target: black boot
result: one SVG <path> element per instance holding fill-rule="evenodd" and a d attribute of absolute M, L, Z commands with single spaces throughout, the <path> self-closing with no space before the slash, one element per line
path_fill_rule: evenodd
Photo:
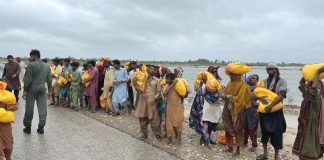
<path fill-rule="evenodd" d="M 44 128 L 43 127 L 39 127 L 37 130 L 38 133 L 40 134 L 44 134 Z"/>
<path fill-rule="evenodd" d="M 25 127 L 23 130 L 24 133 L 29 134 L 31 133 L 31 127 Z"/>

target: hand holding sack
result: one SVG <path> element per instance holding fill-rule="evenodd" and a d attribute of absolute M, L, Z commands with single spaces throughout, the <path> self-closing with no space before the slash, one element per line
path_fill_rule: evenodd
<path fill-rule="evenodd" d="M 319 63 L 315 64 L 306 65 L 302 68 L 302 72 L 301 70 L 303 76 L 306 81 L 313 81 L 315 77 L 316 73 L 318 70 L 319 69 L 324 66 L 324 63 Z M 321 73 L 319 77 L 320 79 L 324 79 L 324 73 Z"/>
<path fill-rule="evenodd" d="M 16 104 L 16 99 L 14 95 L 10 92 L 6 90 L 5 89 L 7 85 L 5 82 L 1 82 L 0 80 L 0 100 L 1 106 L 14 105 Z M 3 123 L 10 123 L 14 121 L 14 113 L 13 111 L 9 111 L 8 112 L 7 107 L 3 108 L 0 108 L 0 122 Z"/>
<path fill-rule="evenodd" d="M 257 87 L 254 91 L 255 96 L 258 98 L 264 98 L 264 100 L 268 103 L 266 104 L 262 103 L 262 101 L 259 101 L 258 104 L 258 112 L 262 113 L 266 113 L 265 111 L 265 107 L 266 107 L 274 101 L 278 96 L 277 94 L 265 88 L 259 87 Z M 280 102 L 273 107 L 271 112 L 274 112 L 279 110 L 283 108 L 283 104 Z"/>
<path fill-rule="evenodd" d="M 195 91 L 199 87 L 200 83 L 205 81 L 204 79 L 206 79 L 206 81 L 205 86 L 208 91 L 213 93 L 221 89 L 222 88 L 222 84 L 217 80 L 213 74 L 207 71 L 203 71 L 199 72 L 196 79 L 194 83 Z"/>

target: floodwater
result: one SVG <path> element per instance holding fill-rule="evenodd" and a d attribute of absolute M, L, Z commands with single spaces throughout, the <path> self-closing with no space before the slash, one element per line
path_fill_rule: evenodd
<path fill-rule="evenodd" d="M 287 81 L 287 85 L 288 89 L 287 98 L 283 102 L 287 105 L 300 105 L 302 100 L 302 96 L 300 91 L 298 89 L 299 82 L 302 76 L 301 72 L 300 71 L 301 67 L 279 67 L 280 72 L 280 76 Z M 205 70 L 207 70 L 207 67 L 193 67 L 190 66 L 186 67 L 182 67 L 184 71 L 183 76 L 186 79 L 190 85 L 191 89 L 191 93 L 186 103 L 191 104 L 194 97 L 193 84 L 194 81 L 198 72 Z M 248 73 L 246 76 L 250 75 L 251 74 L 255 74 L 259 75 L 261 81 L 268 77 L 265 67 L 251 67 L 253 68 L 252 72 Z M 218 72 L 222 79 L 222 83 L 226 85 L 229 81 L 229 76 L 225 75 L 224 71 L 224 67 L 220 67 Z"/>

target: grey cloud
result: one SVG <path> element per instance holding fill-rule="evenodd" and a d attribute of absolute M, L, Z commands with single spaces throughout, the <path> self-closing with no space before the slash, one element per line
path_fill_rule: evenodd
<path fill-rule="evenodd" d="M 248 61 L 305 62 L 323 62 L 324 40 L 324 13 L 321 6 L 324 6 L 324 1 L 317 0 L 309 1 L 297 0 L 283 1 L 279 0 L 269 1 L 250 0 L 244 1 L 207 0 L 203 1 L 190 0 L 170 1 L 124 0 L 120 1 L 106 0 L 87 1 L 83 0 L 39 1 L 35 0 L 0 0 L 0 17 L 2 21 L 0 25 L 0 55 L 4 56 L 9 53 L 21 56 L 26 56 L 31 48 L 38 48 L 47 57 L 59 56 L 90 57 L 97 57 L 108 55 L 113 58 L 147 60 L 184 60 L 201 58 Z"/>

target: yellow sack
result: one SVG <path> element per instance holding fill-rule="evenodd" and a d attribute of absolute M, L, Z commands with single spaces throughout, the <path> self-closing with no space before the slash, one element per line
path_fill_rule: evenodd
<path fill-rule="evenodd" d="M 66 85 L 68 81 L 67 79 L 62 76 L 59 76 L 58 79 L 57 84 L 61 87 Z"/>
<path fill-rule="evenodd" d="M 141 71 L 146 73 L 147 71 L 147 66 L 146 65 L 142 65 L 141 70 Z"/>
<path fill-rule="evenodd" d="M 240 75 L 245 74 L 253 70 L 248 66 L 242 63 L 231 63 L 229 64 L 225 67 L 225 74 L 229 75 L 230 73 L 235 74 L 236 74 Z"/>
<path fill-rule="evenodd" d="M 82 82 L 83 82 L 89 79 L 90 77 L 89 72 L 87 71 L 85 71 L 83 75 L 81 77 Z M 85 87 L 88 87 L 90 84 L 90 82 L 86 82 L 88 83 L 85 83 Z"/>
<path fill-rule="evenodd" d="M 54 76 L 55 74 L 56 66 L 52 64 L 50 68 L 51 72 L 51 76 Z"/>
<path fill-rule="evenodd" d="M 188 92 L 189 94 L 190 89 L 189 85 L 185 80 L 181 78 L 177 78 L 178 81 L 177 82 L 174 86 L 175 91 L 182 97 L 184 97 Z"/>
<path fill-rule="evenodd" d="M 136 73 L 135 71 L 134 77 L 136 80 L 136 84 L 135 84 L 142 93 L 145 91 L 146 79 L 147 81 L 147 74 L 145 70 L 145 72 L 141 71 L 137 71 Z"/>
<path fill-rule="evenodd" d="M 202 71 L 198 73 L 196 79 L 194 83 L 194 85 L 196 91 L 199 86 L 199 85 L 203 80 L 203 76 L 205 75 L 207 76 L 207 80 L 205 85 L 206 89 L 210 92 L 215 92 L 221 89 L 222 85 L 215 77 L 214 75 L 207 71 Z"/>
<path fill-rule="evenodd" d="M 6 90 L 5 89 L 7 85 L 5 82 L 1 82 L 0 80 L 0 103 L 2 103 L 8 105 L 12 105 L 16 104 L 16 99 L 14 95 L 10 92 Z M 14 112 L 12 111 L 8 111 L 3 108 L 0 108 L 0 122 L 5 123 L 9 123 L 14 121 Z"/>
<path fill-rule="evenodd" d="M 214 75 L 209 72 L 206 71 L 205 73 L 207 77 L 206 85 L 206 89 L 210 92 L 215 92 L 221 89 L 222 86 L 220 82 L 216 79 Z"/>
<path fill-rule="evenodd" d="M 0 103 L 7 104 L 7 105 L 11 105 L 16 104 L 16 99 L 14 95 L 15 94 L 13 94 L 10 92 L 6 90 L 5 89 L 7 85 L 5 82 L 1 82 L 0 80 Z"/>
<path fill-rule="evenodd" d="M 258 107 L 258 112 L 262 113 L 266 113 L 265 111 L 265 107 L 272 103 L 272 101 L 273 101 L 279 96 L 275 93 L 274 93 L 271 91 L 265 88 L 259 87 L 257 87 L 254 91 L 255 96 L 258 98 L 264 97 L 264 99 L 269 103 L 265 104 L 264 104 L 260 101 L 259 100 Z M 274 112 L 279 110 L 283 108 L 283 104 L 281 102 L 279 103 L 273 107 L 271 112 Z"/>
<path fill-rule="evenodd" d="M 265 85 L 264 81 L 258 81 L 256 84 L 257 87 L 264 87 Z"/>
<path fill-rule="evenodd" d="M 130 62 L 126 62 L 124 65 L 124 68 L 128 71 L 130 68 Z"/>
<path fill-rule="evenodd" d="M 305 80 L 308 81 L 312 81 L 314 80 L 316 71 L 323 66 L 324 66 L 324 63 L 319 63 L 315 64 L 305 65 L 302 69 L 302 74 Z M 320 75 L 320 79 L 323 79 L 324 77 L 324 73 L 321 73 Z"/>
<path fill-rule="evenodd" d="M 9 123 L 14 122 L 14 112 L 12 111 L 8 111 L 3 108 L 0 108 L 0 122 L 3 123 Z"/>

